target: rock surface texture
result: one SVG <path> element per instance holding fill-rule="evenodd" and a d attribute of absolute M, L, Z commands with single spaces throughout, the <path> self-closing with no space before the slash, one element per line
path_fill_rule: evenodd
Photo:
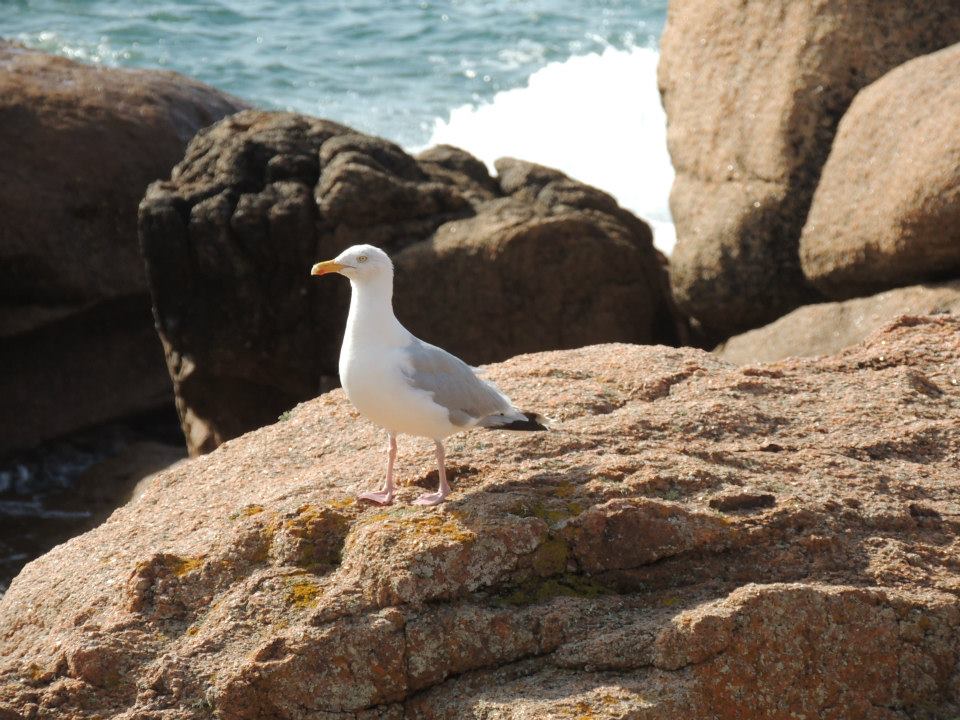
<path fill-rule="evenodd" d="M 891 290 L 868 297 L 839 302 L 814 304 L 799 308 L 768 325 L 731 338 L 714 351 L 723 359 L 738 364 L 749 364 L 774 361 L 790 357 L 829 355 L 861 342 L 869 335 L 901 315 L 952 314 L 960 318 L 960 280 L 947 283 L 913 286 Z"/>
<path fill-rule="evenodd" d="M 224 440 L 269 423 L 298 402 L 316 396 L 323 382 L 334 382 L 350 286 L 343 278 L 311 279 L 308 268 L 356 243 L 373 243 L 392 255 L 397 268 L 395 302 L 396 313 L 412 332 L 476 364 L 536 350 L 574 347 L 605 341 L 676 344 L 684 339 L 683 327 L 672 304 L 663 257 L 653 248 L 650 228 L 605 194 L 548 168 L 510 159 L 499 160 L 497 179 L 478 160 L 456 148 L 439 146 L 413 158 L 394 144 L 327 121 L 291 114 L 248 111 L 229 118 L 197 136 L 169 181 L 153 184 L 141 206 L 140 231 L 160 330 L 189 447 L 193 453 L 211 450 Z"/>
<path fill-rule="evenodd" d="M 137 206 L 149 182 L 168 175 L 195 131 L 240 108 L 238 100 L 174 73 L 93 67 L 0 41 L 0 155 L 4 180 L 0 186 L 0 366 L 0 393 L 5 411 L 0 415 L 0 451 L 27 445 L 82 427 L 160 405 L 173 397 L 150 313 L 150 300 L 137 240 Z"/>
<path fill-rule="evenodd" d="M 737 368 L 699 350 L 613 345 L 521 356 L 487 370 L 524 407 L 535 407 L 558 420 L 557 430 L 533 434 L 471 432 L 451 441 L 448 458 L 456 494 L 437 510 L 405 504 L 433 482 L 428 443 L 403 443 L 398 470 L 406 482 L 397 505 L 385 508 L 354 503 L 353 492 L 380 472 L 383 438 L 355 415 L 340 390 L 299 406 L 288 419 L 225 444 L 214 453 L 165 472 L 101 526 L 28 565 L 0 602 L 0 717 L 200 719 L 505 718 L 943 718 L 960 712 L 960 556 L 957 472 L 960 450 L 960 321 L 905 316 L 854 348 L 833 357 Z"/>
<path fill-rule="evenodd" d="M 797 243 L 839 120 L 858 91 L 891 69 L 915 57 L 960 41 L 960 4 L 929 0 L 907 3 L 878 2 L 873 0 L 672 0 L 661 44 L 660 84 L 668 119 L 668 143 L 677 175 L 670 201 L 679 239 L 671 260 L 671 278 L 679 305 L 719 339 L 766 323 L 799 306 L 817 298 L 801 271 Z"/>
<path fill-rule="evenodd" d="M 856 98 L 841 123 L 818 187 L 799 246 L 804 273 L 830 297 L 844 298 L 918 282 L 960 277 L 960 75 L 960 44 L 901 65 L 862 91 Z"/>

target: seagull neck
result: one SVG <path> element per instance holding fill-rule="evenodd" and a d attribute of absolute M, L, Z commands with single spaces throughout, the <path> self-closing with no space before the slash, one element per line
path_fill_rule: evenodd
<path fill-rule="evenodd" d="M 408 341 L 409 334 L 396 318 L 392 306 L 392 298 L 393 286 L 392 277 L 370 278 L 361 283 L 351 280 L 352 292 L 346 330 L 349 342 L 363 341 L 365 344 L 402 345 Z"/>

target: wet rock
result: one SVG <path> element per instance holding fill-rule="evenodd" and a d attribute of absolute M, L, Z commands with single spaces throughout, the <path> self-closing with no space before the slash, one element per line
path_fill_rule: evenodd
<path fill-rule="evenodd" d="M 169 403 L 171 392 L 150 313 L 150 301 L 137 241 L 137 205 L 148 183 L 168 174 L 195 131 L 242 107 L 240 101 L 174 73 L 89 66 L 0 41 L 0 146 L 4 176 L 0 197 L 0 286 L 4 287 L 0 310 L 0 394 L 5 400 L 0 420 L 0 453 L 23 447 L 98 423 Z"/>
<path fill-rule="evenodd" d="M 153 184 L 140 208 L 140 229 L 160 332 L 191 452 L 208 452 L 227 439 L 274 421 L 279 415 L 334 383 L 349 294 L 347 282 L 311 278 L 307 272 L 316 259 L 333 257 L 351 244 L 372 243 L 391 253 L 397 266 L 395 301 L 398 317 L 416 334 L 478 364 L 522 353 L 611 341 L 679 343 L 687 332 L 669 297 L 664 258 L 653 248 L 650 227 L 618 206 L 611 197 L 548 168 L 510 159 L 499 161 L 500 177 L 492 178 L 482 163 L 463 151 L 447 146 L 432 148 L 414 159 L 394 144 L 327 121 L 286 113 L 242 112 L 196 137 L 169 181 Z"/>
<path fill-rule="evenodd" d="M 829 297 L 846 298 L 926 281 L 960 278 L 960 138 L 955 130 L 960 124 L 960 84 L 956 83 L 960 57 L 960 44 L 911 61 L 890 72 L 858 94 L 842 121 L 813 201 L 799 247 L 805 275 Z"/>
<path fill-rule="evenodd" d="M 431 464 L 432 445 L 410 439 L 401 446 L 399 504 L 384 508 L 354 501 L 356 486 L 377 483 L 383 460 L 382 437 L 356 416 L 340 390 L 300 405 L 285 419 L 164 472 L 104 524 L 28 565 L 0 602 L 0 694 L 5 712 L 72 716 L 345 718 L 701 717 L 894 717 L 951 717 L 960 707 L 954 674 L 960 655 L 956 469 L 960 453 L 960 320 L 944 317 L 901 317 L 860 345 L 833 356 L 738 368 L 698 350 L 612 344 L 523 356 L 489 368 L 490 376 L 520 402 L 559 420 L 556 430 L 537 434 L 469 432 L 447 443 L 455 494 L 437 510 L 409 506 Z M 737 494 L 754 497 L 750 507 L 718 509 Z"/>
<path fill-rule="evenodd" d="M 716 340 L 765 324 L 819 297 L 802 273 L 798 248 L 801 232 L 840 119 L 858 91 L 901 63 L 960 41 L 960 7 L 933 0 L 889 6 L 863 0 L 821 0 L 817 2 L 680 0 L 671 2 L 661 44 L 659 80 L 668 119 L 668 143 L 677 175 L 670 198 L 678 241 L 671 259 L 671 279 L 679 306 L 698 320 Z"/>
<path fill-rule="evenodd" d="M 740 364 L 771 362 L 789 357 L 828 355 L 861 342 L 869 335 L 901 315 L 952 314 L 960 316 L 960 280 L 946 283 L 919 285 L 891 290 L 871 296 L 839 302 L 814 304 L 799 308 L 766 326 L 733 337 L 714 350 L 724 360 Z"/>

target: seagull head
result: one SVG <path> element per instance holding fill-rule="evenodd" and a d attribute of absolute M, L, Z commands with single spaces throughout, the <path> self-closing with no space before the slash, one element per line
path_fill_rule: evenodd
<path fill-rule="evenodd" d="M 393 270 L 393 264 L 385 252 L 374 246 L 365 244 L 352 246 L 341 253 L 335 259 L 314 264 L 311 270 L 311 275 L 318 276 L 333 273 L 338 273 L 354 281 L 361 282 L 386 275 L 392 278 Z"/>

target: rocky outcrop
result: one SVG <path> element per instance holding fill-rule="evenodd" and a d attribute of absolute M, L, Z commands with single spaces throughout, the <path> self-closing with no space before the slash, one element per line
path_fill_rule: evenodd
<path fill-rule="evenodd" d="M 815 304 L 802 307 L 766 326 L 731 338 L 714 350 L 722 359 L 738 364 L 771 362 L 790 357 L 829 355 L 861 342 L 869 335 L 901 315 L 953 314 L 960 317 L 960 280 L 947 283 L 912 286 L 892 290 L 872 296 L 840 302 Z"/>
<path fill-rule="evenodd" d="M 668 119 L 668 143 L 677 175 L 670 200 L 679 240 L 671 260 L 671 277 L 677 302 L 718 339 L 761 325 L 817 298 L 801 271 L 797 243 L 839 120 L 858 91 L 891 69 L 912 58 L 960 41 L 960 6 L 932 0 L 895 4 L 856 0 L 819 0 L 799 3 L 788 0 L 672 0 L 661 44 L 660 84 Z"/>
<path fill-rule="evenodd" d="M 171 392 L 150 315 L 150 302 L 137 241 L 137 204 L 149 182 L 167 175 L 191 137 L 200 128 L 240 108 L 237 100 L 174 73 L 93 67 L 0 41 L 0 154 L 4 176 L 0 192 L 0 284 L 3 294 L 0 307 L 0 389 L 4 410 L 0 417 L 0 452 L 54 437 L 69 431 L 169 402 Z"/>
<path fill-rule="evenodd" d="M 960 64 L 960 44 L 902 65 L 860 92 L 844 117 L 817 189 L 799 248 L 804 271 L 809 279 L 831 297 L 845 298 L 918 282 L 960 277 L 960 132 L 960 85 L 957 81 Z"/>
<path fill-rule="evenodd" d="M 500 160 L 498 178 L 492 178 L 483 163 L 457 148 L 440 146 L 413 158 L 397 146 L 331 122 L 292 114 L 246 111 L 199 134 L 169 181 L 152 185 L 140 208 L 140 231 L 160 330 L 189 446 L 194 453 L 209 451 L 225 440 L 275 420 L 284 411 L 336 383 L 337 361 L 349 295 L 347 282 L 309 278 L 310 265 L 356 243 L 372 243 L 391 253 L 397 267 L 395 302 L 398 317 L 418 336 L 439 344 L 474 364 L 498 360 L 517 353 L 615 340 L 677 344 L 685 331 L 669 297 L 664 259 L 652 246 L 650 229 L 604 193 L 547 168 L 515 160 Z"/>
<path fill-rule="evenodd" d="M 489 375 L 522 405 L 548 413 L 559 425 L 546 434 L 473 432 L 450 439 L 448 461 L 456 489 L 449 503 L 434 510 L 406 503 L 435 481 L 430 443 L 409 441 L 400 447 L 400 503 L 384 509 L 354 502 L 355 487 L 378 482 L 384 439 L 335 391 L 297 407 L 288 418 L 166 472 L 98 529 L 65 543 L 25 568 L 0 603 L 0 717 L 317 718 L 721 717 L 917 718 L 954 716 L 960 709 L 956 670 L 960 655 L 960 585 L 956 469 L 960 456 L 960 321 L 943 317 L 901 317 L 862 345 L 829 358 L 736 368 L 701 350 L 615 345 L 523 356 L 489 368 Z"/>

